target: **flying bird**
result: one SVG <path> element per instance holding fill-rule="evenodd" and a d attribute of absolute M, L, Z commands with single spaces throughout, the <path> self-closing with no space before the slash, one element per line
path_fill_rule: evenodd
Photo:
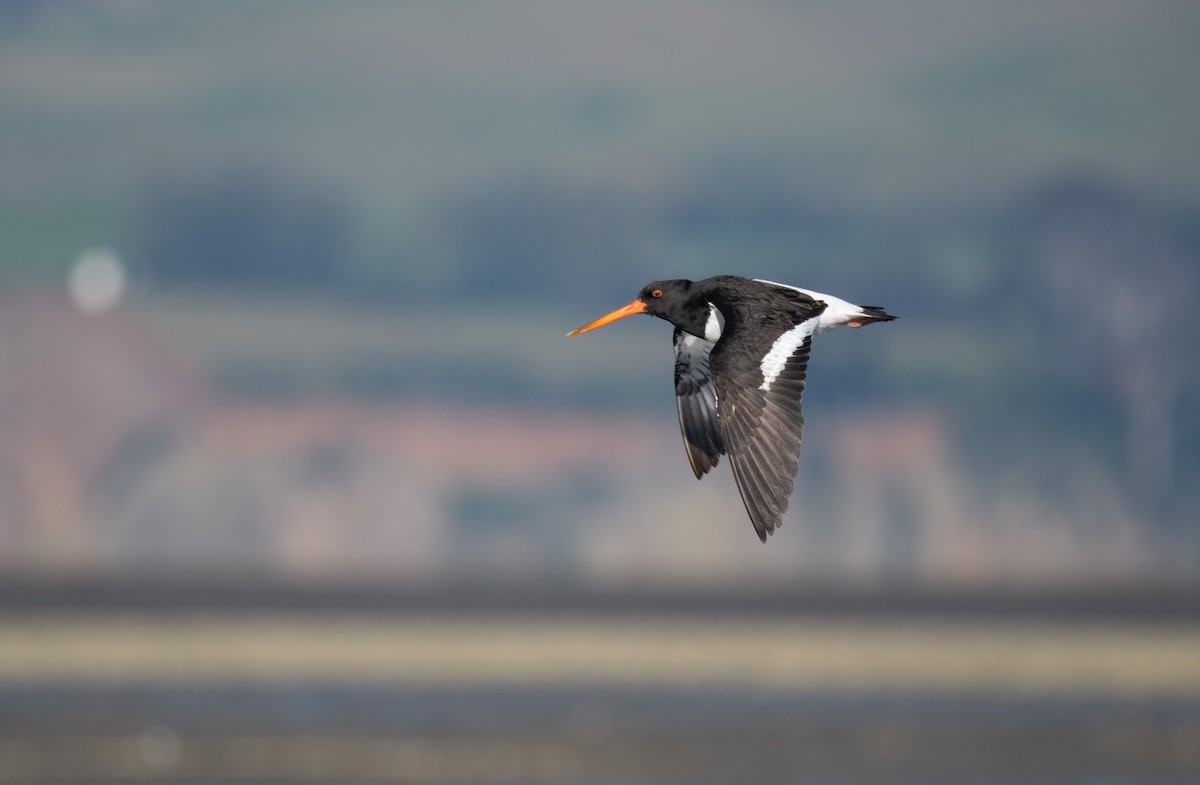
<path fill-rule="evenodd" d="M 679 279 L 651 282 L 629 304 L 572 331 L 567 337 L 579 335 L 633 314 L 650 314 L 674 324 L 674 378 L 678 415 L 686 453 L 697 480 L 717 465 L 721 455 L 728 454 L 739 492 L 757 534 L 763 542 L 782 523 L 796 475 L 804 419 L 801 405 L 812 337 L 844 325 L 856 327 L 897 318 L 877 306 L 858 306 L 836 297 L 769 281 L 731 276 L 718 276 L 698 281 Z"/>

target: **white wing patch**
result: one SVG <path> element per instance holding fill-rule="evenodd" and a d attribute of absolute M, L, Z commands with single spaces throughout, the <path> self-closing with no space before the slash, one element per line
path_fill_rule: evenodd
<path fill-rule="evenodd" d="M 806 338 L 812 336 L 820 318 L 815 317 L 807 320 L 780 335 L 775 341 L 771 348 L 763 358 L 760 366 L 763 379 L 759 389 L 766 391 L 770 389 L 770 385 L 782 372 L 791 356 L 803 343 Z"/>
<path fill-rule="evenodd" d="M 708 318 L 706 322 L 703 336 L 697 336 L 684 332 L 682 334 L 682 339 L 687 349 L 690 350 L 694 347 L 697 341 L 704 340 L 711 344 L 715 344 L 719 339 L 723 331 L 723 326 L 718 309 L 710 303 L 708 308 L 710 309 Z"/>
<path fill-rule="evenodd" d="M 705 327 L 705 333 L 704 338 L 714 344 L 720 337 L 724 329 L 719 317 L 719 311 L 712 303 L 708 303 L 709 307 L 709 315 Z"/>

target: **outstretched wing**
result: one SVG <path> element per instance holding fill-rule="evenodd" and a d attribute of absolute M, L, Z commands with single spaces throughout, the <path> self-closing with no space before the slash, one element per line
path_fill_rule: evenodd
<path fill-rule="evenodd" d="M 801 311 L 792 322 L 784 322 L 779 328 L 756 336 L 758 343 L 751 346 L 737 346 L 723 342 L 718 345 L 711 358 L 721 409 L 721 424 L 736 482 L 753 525 L 762 541 L 780 525 L 794 486 L 804 421 L 801 404 L 812 339 L 824 303 L 816 303 L 814 308 Z M 775 333 L 773 342 L 767 347 L 763 338 L 769 339 Z"/>
<path fill-rule="evenodd" d="M 689 334 L 676 327 L 674 334 L 675 363 L 674 376 L 678 416 L 686 453 L 697 480 L 714 467 L 726 450 L 719 418 L 717 397 L 709 364 L 710 354 L 715 344 L 711 341 Z"/>

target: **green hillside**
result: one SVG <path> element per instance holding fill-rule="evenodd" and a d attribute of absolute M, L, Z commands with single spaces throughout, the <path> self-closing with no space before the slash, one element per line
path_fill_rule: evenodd
<path fill-rule="evenodd" d="M 606 3 L 583 11 L 542 2 L 509 4 L 243 3 L 194 4 L 46 3 L 10 15 L 0 34 L 0 275 L 9 280 L 57 274 L 80 248 L 100 243 L 137 248 L 165 182 L 185 198 L 213 180 L 249 171 L 273 183 L 325 194 L 350 237 L 338 260 L 351 280 L 412 286 L 455 281 L 483 264 L 461 242 L 463 214 L 524 198 L 533 200 L 531 223 L 549 209 L 549 231 L 620 236 L 629 267 L 714 268 L 732 256 L 755 268 L 773 259 L 813 265 L 823 248 L 794 217 L 808 215 L 819 232 L 823 217 L 932 210 L 993 203 L 1062 170 L 1093 171 L 1187 206 L 1200 202 L 1200 165 L 1192 151 L 1200 130 L 1194 9 L 1165 2 L 1078 10 L 1071 3 L 987 9 L 946 16 L 943 4 L 793 7 L 775 4 Z M 670 220 L 698 200 L 712 203 L 698 211 L 752 224 L 714 236 Z M 591 258 L 570 243 L 549 244 L 569 278 Z M 843 254 L 836 262 L 870 269 L 886 261 Z M 792 230 L 763 232 L 759 223 L 773 214 Z"/>

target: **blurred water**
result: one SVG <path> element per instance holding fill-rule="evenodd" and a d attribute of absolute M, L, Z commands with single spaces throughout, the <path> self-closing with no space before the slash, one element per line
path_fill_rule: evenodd
<path fill-rule="evenodd" d="M 592 688 L 533 690 L 498 687 L 480 690 L 353 688 L 301 684 L 271 687 L 243 686 L 103 688 L 8 687 L 0 691 L 0 741 L 6 782 L 230 781 L 605 782 L 688 783 L 744 782 L 917 783 L 1184 783 L 1200 781 L 1200 703 L 1194 700 L 1138 701 L 925 695 L 751 694 L 719 690 L 626 692 Z"/>
<path fill-rule="evenodd" d="M 599 594 L 520 592 L 402 596 L 329 594 L 223 594 L 112 592 L 82 603 L 57 589 L 19 601 L 10 592 L 0 624 L 0 782 L 309 783 L 328 782 L 688 784 L 693 783 L 1113 783 L 1175 785 L 1200 782 L 1200 683 L 1188 650 L 1200 652 L 1194 598 L 1046 597 L 859 596 Z"/>

